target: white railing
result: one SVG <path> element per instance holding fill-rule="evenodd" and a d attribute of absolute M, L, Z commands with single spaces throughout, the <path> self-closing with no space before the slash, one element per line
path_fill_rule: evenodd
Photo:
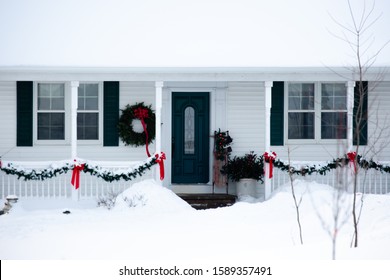
<path fill-rule="evenodd" d="M 34 180 L 26 181 L 19 179 L 14 175 L 8 175 L 3 172 L 0 172 L 0 198 L 4 198 L 10 195 L 15 195 L 21 198 L 72 198 L 72 189 L 71 180 L 72 172 L 70 171 L 66 174 L 62 174 L 52 178 L 41 181 Z M 150 170 L 142 176 L 130 181 L 125 181 L 123 180 L 111 182 L 107 182 L 95 176 L 81 172 L 80 177 L 80 182 L 79 195 L 80 199 L 97 198 L 108 193 L 113 192 L 118 193 L 123 191 L 136 182 L 147 178 L 151 178 L 153 172 Z"/>
<path fill-rule="evenodd" d="M 372 169 L 366 170 L 360 169 L 358 173 L 357 187 L 357 191 L 361 193 L 378 194 L 383 194 L 390 193 L 390 174 Z M 315 173 L 311 175 L 301 176 L 294 175 L 293 178 L 309 181 L 309 182 L 314 181 L 318 183 L 333 186 L 343 186 L 350 190 L 352 189 L 352 184 L 353 176 L 349 167 L 345 167 L 330 171 L 325 174 L 327 175 L 322 175 Z M 274 168 L 273 179 L 271 180 L 272 192 L 278 189 L 279 187 L 290 183 L 288 173 L 277 168 Z"/>

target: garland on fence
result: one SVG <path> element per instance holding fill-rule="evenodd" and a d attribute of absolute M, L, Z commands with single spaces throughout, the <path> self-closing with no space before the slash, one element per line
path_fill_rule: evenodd
<path fill-rule="evenodd" d="M 305 176 L 306 175 L 311 175 L 315 173 L 322 175 L 326 175 L 330 171 L 339 167 L 343 167 L 349 164 L 355 164 L 361 168 L 365 170 L 374 169 L 381 172 L 390 173 L 390 166 L 377 163 L 372 160 L 366 160 L 360 155 L 355 154 L 355 158 L 351 157 L 350 152 L 343 157 L 335 159 L 325 165 L 322 165 L 302 166 L 299 168 L 289 165 L 278 159 L 273 163 L 275 168 L 278 168 L 283 171 L 290 172 L 295 175 Z"/>
<path fill-rule="evenodd" d="M 156 154 L 149 158 L 141 164 L 136 167 L 131 167 L 124 169 L 111 170 L 107 168 L 92 164 L 87 161 L 80 160 L 78 164 L 71 161 L 63 161 L 59 163 L 52 163 L 49 168 L 39 169 L 26 168 L 11 162 L 2 163 L 0 159 L 0 170 L 10 175 L 15 175 L 19 179 L 23 178 L 25 181 L 30 180 L 46 180 L 68 172 L 75 169 L 75 166 L 82 164 L 83 168 L 78 170 L 93 176 L 97 176 L 107 182 L 111 182 L 121 180 L 129 181 L 141 176 L 154 165 L 158 163 L 156 159 L 160 158 L 160 170 L 161 168 L 161 161 L 162 155 Z M 77 178 L 73 178 L 74 185 L 77 189 Z"/>

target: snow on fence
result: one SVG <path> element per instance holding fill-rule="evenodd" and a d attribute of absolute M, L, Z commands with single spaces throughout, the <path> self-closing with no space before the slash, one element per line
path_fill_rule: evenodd
<path fill-rule="evenodd" d="M 357 192 L 373 194 L 385 194 L 390 193 L 390 174 L 388 173 L 378 171 L 374 169 L 367 169 L 369 170 L 360 169 L 358 174 L 357 187 Z M 352 183 L 351 185 L 352 176 L 350 176 L 351 169 L 348 167 L 341 167 L 341 168 L 330 170 L 326 175 L 322 175 L 315 173 L 311 175 L 301 176 L 294 175 L 293 178 L 309 181 L 309 182 L 314 181 L 321 184 L 326 184 L 332 186 L 342 186 L 346 188 L 349 184 L 349 190 L 352 190 Z M 271 192 L 275 191 L 281 186 L 290 183 L 290 181 L 288 173 L 277 168 L 274 168 L 273 177 L 271 181 Z"/>
<path fill-rule="evenodd" d="M 70 170 L 68 173 L 59 175 L 56 177 L 42 181 L 33 180 L 25 181 L 14 175 L 8 175 L 0 171 L 0 199 L 10 195 L 15 195 L 21 198 L 71 198 L 72 194 L 71 178 L 72 174 Z M 148 173 L 131 181 L 115 181 L 110 183 L 89 174 L 81 173 L 80 178 L 80 186 L 79 191 L 80 195 L 80 199 L 97 198 L 100 196 L 105 195 L 111 192 L 121 192 L 129 187 L 136 182 L 148 178 L 152 178 L 152 171 L 148 171 Z M 358 192 L 376 194 L 383 194 L 390 193 L 390 174 L 372 169 L 366 170 L 360 169 L 358 184 Z M 329 171 L 326 175 L 315 174 L 303 176 L 293 176 L 296 178 L 334 186 L 338 186 L 348 181 L 347 176 L 351 169 L 347 167 Z M 273 179 L 271 180 L 272 192 L 276 190 L 281 186 L 289 183 L 289 178 L 287 172 L 274 167 Z"/>
<path fill-rule="evenodd" d="M 70 171 L 65 174 L 61 174 L 49 179 L 43 180 L 23 180 L 14 175 L 8 175 L 4 172 L 0 172 L 0 198 L 4 198 L 10 195 L 15 195 L 21 198 L 71 198 L 73 186 L 71 184 L 72 171 Z M 123 191 L 136 182 L 144 179 L 151 178 L 153 171 L 151 170 L 141 177 L 138 177 L 130 181 L 119 180 L 119 181 L 107 182 L 100 178 L 81 172 L 80 177 L 79 195 L 80 199 L 98 198 L 112 192 L 119 193 Z"/>

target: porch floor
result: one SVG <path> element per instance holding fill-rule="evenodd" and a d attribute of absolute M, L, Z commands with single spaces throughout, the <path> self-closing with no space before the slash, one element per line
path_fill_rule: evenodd
<path fill-rule="evenodd" d="M 198 210 L 207 209 L 230 206 L 234 204 L 235 203 L 237 198 L 235 195 L 227 194 L 182 194 L 178 193 L 177 195 L 188 203 L 194 208 Z"/>

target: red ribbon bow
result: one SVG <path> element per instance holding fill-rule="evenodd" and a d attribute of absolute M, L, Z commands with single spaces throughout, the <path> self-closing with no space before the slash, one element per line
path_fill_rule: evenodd
<path fill-rule="evenodd" d="M 79 187 L 80 181 L 80 170 L 81 172 L 84 168 L 85 164 L 79 164 L 75 163 L 72 174 L 71 183 L 75 188 L 76 189 L 80 188 Z"/>
<path fill-rule="evenodd" d="M 161 154 L 156 154 L 156 161 L 159 165 L 160 169 L 160 180 L 163 180 L 165 176 L 164 171 L 164 161 L 166 158 L 166 156 L 164 152 L 159 153 Z"/>
<path fill-rule="evenodd" d="M 273 162 L 275 161 L 276 157 L 277 156 L 275 152 L 270 153 L 266 152 L 265 151 L 264 155 L 263 155 L 266 162 L 269 163 L 269 178 L 272 178 L 273 176 Z"/>
<path fill-rule="evenodd" d="M 146 141 L 145 139 L 146 147 L 146 152 L 148 157 L 150 157 L 151 156 L 149 152 L 148 145 L 148 133 L 146 128 L 146 124 L 144 120 L 144 119 L 149 117 L 148 114 L 148 110 L 145 108 L 139 107 L 135 109 L 134 110 L 134 116 L 141 121 L 142 126 L 145 133 L 145 135 Z"/>
<path fill-rule="evenodd" d="M 347 154 L 350 164 L 352 161 L 354 168 L 354 169 L 355 174 L 357 170 L 356 163 L 355 158 L 356 160 L 356 152 L 348 152 Z"/>

